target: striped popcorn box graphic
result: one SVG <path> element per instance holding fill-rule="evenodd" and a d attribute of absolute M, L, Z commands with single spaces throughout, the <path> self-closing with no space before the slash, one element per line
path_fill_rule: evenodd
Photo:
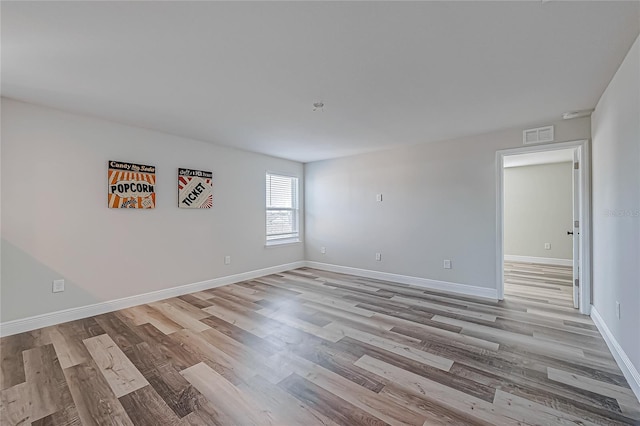
<path fill-rule="evenodd" d="M 131 163 L 113 161 L 109 161 L 108 166 L 108 208 L 121 208 L 150 209 L 155 208 L 155 187 L 156 183 L 155 166 L 142 165 Z"/>
<path fill-rule="evenodd" d="M 196 209 L 208 209 L 212 208 L 213 202 L 212 189 L 213 185 L 212 180 L 212 172 L 180 168 L 178 171 L 178 202 L 179 208 Z"/>

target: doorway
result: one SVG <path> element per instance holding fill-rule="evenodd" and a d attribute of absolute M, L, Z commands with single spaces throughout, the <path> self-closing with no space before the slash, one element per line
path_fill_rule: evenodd
<path fill-rule="evenodd" d="M 496 155 L 497 173 L 497 261 L 496 268 L 498 296 L 501 301 L 505 296 L 505 286 L 514 299 L 521 298 L 537 299 L 544 303 L 547 297 L 547 303 L 577 307 L 582 314 L 589 315 L 591 306 L 589 220 L 589 165 L 587 140 L 546 145 L 541 145 L 498 151 Z M 527 214 L 535 214 L 535 200 L 520 200 L 533 203 L 528 210 L 518 206 L 519 211 L 506 211 L 505 190 L 513 192 L 509 184 L 505 185 L 505 167 L 555 163 L 566 162 L 563 166 L 541 170 L 524 168 L 508 175 L 528 179 L 525 173 L 555 173 L 562 169 L 562 176 L 571 180 L 565 181 L 564 192 L 569 199 L 563 200 L 564 222 L 548 225 L 552 231 L 549 237 L 541 237 L 536 229 L 522 228 L 523 224 L 534 220 Z M 510 229 L 520 229 L 522 238 L 506 239 L 505 219 Z M 523 241 L 528 233 L 533 246 L 524 249 Z M 540 191 L 535 182 L 528 182 L 531 191 Z M 513 228 L 515 218 L 523 223 L 516 224 L 521 228 Z M 561 188 L 553 188 L 554 193 L 562 194 Z M 554 210 L 561 208 L 552 202 Z M 546 238 L 553 241 L 543 243 Z M 508 250 L 505 260 L 505 246 Z"/>

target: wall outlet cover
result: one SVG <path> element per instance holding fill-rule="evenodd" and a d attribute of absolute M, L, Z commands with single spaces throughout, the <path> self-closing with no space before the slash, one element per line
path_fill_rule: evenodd
<path fill-rule="evenodd" d="M 65 283 L 64 279 L 58 279 L 60 280 L 55 280 L 53 281 L 52 292 L 56 293 L 59 292 L 63 292 L 65 289 Z"/>
<path fill-rule="evenodd" d="M 225 256 L 224 260 L 224 264 L 227 265 L 231 264 L 231 256 Z"/>
<path fill-rule="evenodd" d="M 444 260 L 443 263 L 443 268 L 446 269 L 452 269 L 452 267 L 451 260 Z"/>

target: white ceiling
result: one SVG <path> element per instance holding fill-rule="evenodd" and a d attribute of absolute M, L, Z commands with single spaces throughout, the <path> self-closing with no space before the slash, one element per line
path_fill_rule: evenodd
<path fill-rule="evenodd" d="M 563 149 L 561 150 L 555 150 L 513 155 L 505 156 L 503 160 L 503 165 L 505 168 L 526 166 L 566 162 L 573 162 L 573 149 Z"/>
<path fill-rule="evenodd" d="M 211 142 L 305 162 L 409 144 L 433 141 L 559 119 L 561 112 L 593 108 L 640 30 L 640 2 L 631 2 L 223 2 L 2 2 L 2 95 L 9 97 Z M 323 100 L 325 111 L 312 112 L 312 103 Z"/>

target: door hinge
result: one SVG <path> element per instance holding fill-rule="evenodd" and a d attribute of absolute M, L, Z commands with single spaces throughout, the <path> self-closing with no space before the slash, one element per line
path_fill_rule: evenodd
<path fill-rule="evenodd" d="M 579 279 L 575 279 L 575 287 L 579 287 Z"/>
<path fill-rule="evenodd" d="M 579 162 L 574 162 L 574 168 L 575 170 L 579 169 Z"/>

